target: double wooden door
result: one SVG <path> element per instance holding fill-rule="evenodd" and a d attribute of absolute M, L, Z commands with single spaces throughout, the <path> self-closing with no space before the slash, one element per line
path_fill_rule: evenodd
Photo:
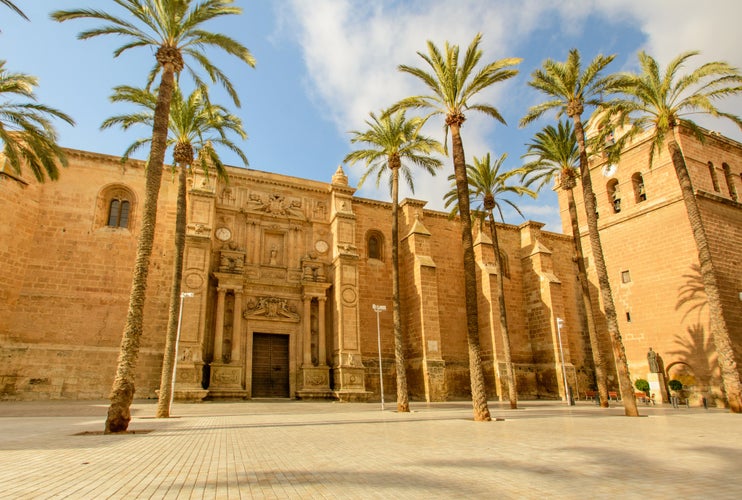
<path fill-rule="evenodd" d="M 252 369 L 252 397 L 290 397 L 289 374 L 289 335 L 254 333 L 253 338 Z"/>

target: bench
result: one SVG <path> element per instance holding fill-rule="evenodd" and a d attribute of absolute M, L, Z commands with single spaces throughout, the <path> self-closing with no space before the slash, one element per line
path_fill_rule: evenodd
<path fill-rule="evenodd" d="M 584 391 L 585 399 L 589 400 L 593 400 L 597 398 L 598 396 L 598 392 L 593 390 L 587 390 L 585 392 Z M 612 400 L 617 401 L 619 400 L 617 391 L 608 391 L 608 398 L 609 400 L 614 399 Z"/>
<path fill-rule="evenodd" d="M 655 405 L 654 397 L 646 396 L 648 395 L 644 392 L 635 392 L 635 398 L 639 401 L 648 405 Z"/>

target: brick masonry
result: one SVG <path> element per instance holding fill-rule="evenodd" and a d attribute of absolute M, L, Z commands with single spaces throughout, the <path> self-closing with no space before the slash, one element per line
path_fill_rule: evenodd
<path fill-rule="evenodd" d="M 677 378 L 683 382 L 689 395 L 694 398 L 703 393 L 715 399 L 723 398 L 714 345 L 708 330 L 708 310 L 698 267 L 698 256 L 676 174 L 665 146 L 656 154 L 650 166 L 647 136 L 635 141 L 625 152 L 613 175 L 604 175 L 605 162 L 598 159 L 591 162 L 591 173 L 599 214 L 599 230 L 632 379 L 647 378 L 648 368 L 646 354 L 650 346 L 661 356 L 668 379 Z M 680 140 L 701 212 L 722 297 L 725 317 L 734 344 L 738 367 L 742 348 L 742 276 L 739 263 L 742 258 L 742 204 L 737 194 L 742 192 L 742 145 L 715 133 L 707 133 L 703 145 L 686 130 L 681 130 Z M 574 190 L 578 210 L 583 247 L 588 257 L 588 270 L 593 287 L 594 310 L 599 313 L 595 273 L 587 234 L 581 185 Z M 565 195 L 559 194 L 564 233 L 571 234 Z M 616 213 L 609 193 L 610 185 L 616 181 L 619 187 L 620 211 Z M 639 199 L 636 180 L 639 174 L 644 182 L 646 200 Z M 606 327 L 598 314 L 598 325 L 603 331 Z M 608 339 L 604 336 L 603 343 L 609 356 Z"/>
<path fill-rule="evenodd" d="M 356 197 L 340 168 L 328 184 L 232 167 L 228 185 L 196 175 L 189 182 L 188 232 L 183 290 L 195 294 L 185 302 L 176 396 L 202 398 L 207 387 L 213 397 L 251 397 L 253 366 L 252 336 L 257 333 L 288 335 L 290 397 L 379 398 L 377 319 L 372 304 L 387 305 L 387 311 L 379 315 L 385 396 L 392 400 L 396 390 L 392 331 L 390 203 Z M 0 251 L 7 267 L 0 275 L 0 399 L 88 399 L 108 396 L 126 311 L 143 195 L 143 165 L 133 161 L 123 168 L 116 157 L 69 150 L 70 164 L 58 182 L 40 184 L 0 173 Z M 690 279 L 695 252 L 689 237 L 677 237 L 688 230 L 665 157 L 659 156 L 652 168 L 637 167 L 645 178 L 648 200 L 611 215 L 605 191 L 597 193 L 608 262 L 633 378 L 646 372 L 646 350 L 651 344 L 669 367 L 686 349 L 697 349 L 693 334 L 704 335 L 705 309 L 675 310 L 679 291 Z M 563 395 L 556 317 L 565 319 L 562 337 L 569 384 L 577 395 L 592 387 L 593 370 L 570 236 L 543 231 L 541 223 L 527 222 L 518 226 L 498 224 L 498 234 L 509 272 L 504 289 L 519 397 L 554 399 Z M 436 401 L 469 397 L 469 382 L 460 225 L 443 213 L 425 209 L 425 201 L 407 199 L 400 208 L 400 250 L 402 313 L 410 391 L 413 399 Z M 137 397 L 154 397 L 159 384 L 171 276 L 177 179 L 168 172 L 163 177 L 138 372 Z M 480 335 L 489 397 L 507 397 L 492 245 L 486 225 L 475 232 L 479 287 Z M 713 218 L 714 256 L 724 255 L 726 242 L 740 243 L 739 204 L 716 192 L 702 199 L 705 217 Z M 718 265 L 736 343 L 740 345 L 739 301 L 733 296 L 741 287 L 737 256 Z M 127 229 L 107 227 L 108 203 L 115 192 L 127 195 L 133 209 Z M 739 144 L 713 137 L 714 164 L 734 166 L 739 193 Z M 701 360 L 714 358 L 707 340 L 702 339 L 704 354 L 682 358 L 702 377 Z M 639 148 L 623 160 L 643 166 L 647 155 Z M 381 236 L 379 255 L 369 256 L 369 236 Z M 709 387 L 719 387 L 713 366 L 707 373 Z M 625 266 L 632 276 L 630 283 L 618 283 Z M 689 163 L 707 161 L 688 149 Z M 610 355 L 605 332 L 601 332 L 606 353 Z M 622 314 L 632 312 L 631 324 Z"/>

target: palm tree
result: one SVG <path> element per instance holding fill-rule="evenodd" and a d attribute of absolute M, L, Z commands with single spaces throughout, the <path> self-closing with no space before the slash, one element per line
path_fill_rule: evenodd
<path fill-rule="evenodd" d="M 657 61 L 643 51 L 638 54 L 641 71 L 637 74 L 627 73 L 618 76 L 618 84 L 624 94 L 613 104 L 619 125 L 630 121 L 632 128 L 631 135 L 648 130 L 653 134 L 650 156 L 650 166 L 654 154 L 667 146 L 676 173 L 698 251 L 701 274 L 709 306 L 711 332 L 713 336 L 725 390 L 731 411 L 735 413 L 742 413 L 742 386 L 730 338 L 707 238 L 682 149 L 678 140 L 679 128 L 685 125 L 702 143 L 704 139 L 703 131 L 692 121 L 687 118 L 690 114 L 702 113 L 729 119 L 742 129 L 742 118 L 720 111 L 713 103 L 717 99 L 742 93 L 742 74 L 735 68 L 724 62 L 717 61 L 706 63 L 689 72 L 681 71 L 687 60 L 700 53 L 692 51 L 682 53 L 672 60 L 664 70 L 660 70 Z"/>
<path fill-rule="evenodd" d="M 463 60 L 459 62 L 459 46 L 445 43 L 443 53 L 430 41 L 427 42 L 428 54 L 417 52 L 429 67 L 430 71 L 401 64 L 398 70 L 419 78 L 431 94 L 406 97 L 390 108 L 390 113 L 400 109 L 415 108 L 429 110 L 424 122 L 433 116 L 442 115 L 444 119 L 444 145 L 446 149 L 449 129 L 451 134 L 453 163 L 462 224 L 462 238 L 469 361 L 474 419 L 479 422 L 491 420 L 484 383 L 478 325 L 476 265 L 474 255 L 465 154 L 460 130 L 465 120 L 464 111 L 470 110 L 483 113 L 505 124 L 505 121 L 496 108 L 486 103 L 472 101 L 482 91 L 517 74 L 517 70 L 511 68 L 522 60 L 513 58 L 497 60 L 478 67 L 482 54 L 480 47 L 481 33 L 476 35 L 466 50 Z"/>
<path fill-rule="evenodd" d="M 38 182 L 44 182 L 47 177 L 53 181 L 59 178 L 58 164 L 67 166 L 67 160 L 64 151 L 57 145 L 57 134 L 51 120 L 58 118 L 74 126 L 74 120 L 61 111 L 35 102 L 34 88 L 38 83 L 37 78 L 26 74 L 9 72 L 5 68 L 6 61 L 0 60 L 0 117 L 0 141 L 3 145 L 5 161 L 17 175 L 21 174 L 23 164 L 30 168 Z M 33 102 L 18 102 L 18 98 L 31 100 Z"/>
<path fill-rule="evenodd" d="M 523 215 L 515 203 L 502 196 L 509 194 L 536 196 L 536 193 L 524 186 L 506 185 L 507 181 L 512 177 L 522 173 L 521 169 L 504 172 L 499 171 L 508 155 L 503 153 L 493 164 L 489 152 L 481 158 L 474 157 L 474 164 L 467 165 L 467 174 L 470 196 L 470 203 L 481 200 L 479 207 L 473 212 L 482 214 L 482 208 L 489 217 L 489 223 L 493 246 L 497 276 L 499 317 L 508 386 L 509 401 L 511 409 L 517 409 L 517 383 L 514 373 L 511 356 L 510 341 L 505 304 L 503 267 L 494 213 L 495 207 L 499 213 L 500 219 L 504 221 L 501 204 L 505 203 L 512 207 L 518 214 Z M 445 208 L 453 205 L 452 216 L 458 212 L 458 192 L 454 176 L 449 176 L 449 180 L 453 183 L 453 188 L 444 196 Z"/>
<path fill-rule="evenodd" d="M 614 302 L 597 225 L 596 201 L 590 176 L 582 117 L 585 107 L 601 107 L 603 103 L 603 95 L 613 90 L 613 77 L 601 77 L 601 72 L 616 56 L 597 55 L 586 68 L 582 69 L 579 51 L 572 48 L 565 63 L 547 59 L 542 67 L 534 71 L 529 85 L 545 94 L 550 100 L 531 107 L 520 123 L 522 127 L 532 122 L 548 111 L 557 110 L 557 120 L 564 114 L 572 119 L 578 146 L 580 170 L 589 236 L 601 295 L 603 300 L 608 332 L 611 339 L 620 389 L 626 416 L 639 416 L 635 396 L 629 373 L 625 350 L 620 334 Z"/>
<path fill-rule="evenodd" d="M 404 349 L 404 335 L 402 329 L 399 272 L 399 246 L 398 223 L 399 193 L 399 175 L 401 171 L 410 189 L 414 193 L 413 175 L 408 162 L 423 169 L 433 176 L 442 165 L 442 161 L 429 155 L 435 152 L 443 153 L 443 149 L 439 142 L 433 139 L 419 134 L 421 118 L 406 119 L 404 112 L 388 113 L 383 111 L 379 118 L 372 112 L 366 123 L 368 129 L 364 131 L 352 131 L 353 136 L 351 142 L 367 145 L 366 149 L 359 149 L 348 154 L 343 161 L 353 164 L 363 161 L 367 169 L 359 181 L 359 188 L 369 176 L 375 175 L 377 187 L 383 177 L 389 174 L 392 200 L 392 260 L 393 316 L 397 398 L 397 412 L 409 412 L 409 404 Z"/>
<path fill-rule="evenodd" d="M 566 192 L 578 269 L 578 279 L 580 283 L 585 311 L 599 397 L 602 407 L 609 407 L 605 359 L 602 353 L 593 315 L 592 303 L 581 241 L 576 207 L 573 193 L 579 174 L 579 154 L 577 141 L 570 122 L 560 120 L 557 127 L 549 125 L 536 134 L 534 140 L 526 145 L 527 151 L 522 158 L 534 158 L 522 166 L 525 173 L 521 179 L 527 187 L 536 184 L 536 191 L 540 191 L 545 186 L 556 180 L 558 187 Z"/>
<path fill-rule="evenodd" d="M 8 7 L 14 11 L 19 15 L 24 18 L 24 19 L 29 20 L 25 13 L 12 2 L 9 0 L 0 0 L 0 3 Z"/>
<path fill-rule="evenodd" d="M 105 426 L 106 433 L 126 431 L 131 417 L 129 409 L 134 395 L 134 380 L 142 329 L 147 278 L 154 237 L 158 195 L 160 187 L 168 134 L 168 121 L 175 78 L 185 67 L 199 88 L 207 85 L 193 69 L 185 64 L 184 56 L 190 57 L 211 79 L 225 87 L 235 103 L 240 104 L 229 78 L 206 57 L 203 50 L 208 47 L 218 48 L 251 66 L 255 64 L 253 56 L 242 44 L 225 35 L 204 30 L 203 24 L 223 16 L 241 14 L 241 9 L 233 6 L 233 0 L 203 0 L 199 2 L 192 0 L 113 0 L 128 14 L 129 19 L 93 9 L 82 9 L 52 12 L 52 18 L 60 22 L 78 19 L 89 19 L 105 22 L 104 26 L 80 32 L 78 38 L 87 39 L 103 35 L 116 35 L 128 40 L 113 53 L 115 58 L 130 49 L 144 47 L 156 50 L 156 63 L 149 75 L 150 83 L 160 74 L 152 132 L 151 147 L 146 170 L 145 197 L 127 318 L 122 338 L 117 370 L 110 397 L 111 401 Z"/>
<path fill-rule="evenodd" d="M 176 215 L 175 251 L 167 333 L 156 417 L 161 418 L 169 417 L 174 360 L 176 356 L 177 328 L 180 311 L 180 301 L 186 226 L 186 175 L 194 162 L 194 150 L 198 150 L 199 164 L 206 173 L 213 166 L 218 176 L 226 180 L 228 174 L 213 145 L 220 145 L 237 153 L 247 167 L 247 158 L 238 146 L 228 138 L 227 133 L 232 132 L 244 140 L 247 136 L 243 129 L 241 120 L 222 107 L 210 102 L 201 89 L 195 89 L 185 101 L 177 85 L 173 93 L 170 111 L 168 146 L 173 146 L 174 163 L 179 166 L 179 178 Z M 124 130 L 137 123 L 151 127 L 154 117 L 157 96 L 145 89 L 123 86 L 114 88 L 113 101 L 134 104 L 144 108 L 143 112 L 112 117 L 104 121 L 102 128 L 108 128 L 119 124 Z M 125 162 L 135 151 L 152 141 L 148 137 L 136 141 L 127 149 L 121 161 Z"/>

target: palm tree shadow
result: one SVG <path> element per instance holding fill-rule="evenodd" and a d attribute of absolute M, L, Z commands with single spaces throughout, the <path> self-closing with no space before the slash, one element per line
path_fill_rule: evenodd
<path fill-rule="evenodd" d="M 675 341 L 679 348 L 669 353 L 674 359 L 667 367 L 667 373 L 669 377 L 672 367 L 682 364 L 689 368 L 696 380 L 696 384 L 701 389 L 710 387 L 715 376 L 716 360 L 716 352 L 711 335 L 707 335 L 704 328 L 700 323 L 687 327 L 687 336 L 677 335 Z M 677 367 L 682 370 L 682 366 Z"/>
<path fill-rule="evenodd" d="M 681 276 L 687 280 L 678 290 L 678 299 L 674 310 L 678 311 L 682 309 L 686 309 L 682 317 L 682 322 L 692 313 L 696 312 L 698 325 L 701 321 L 701 316 L 708 303 L 699 264 L 692 264 L 690 272 Z"/>
<path fill-rule="evenodd" d="M 687 328 L 687 336 L 676 335 L 675 342 L 678 346 L 678 350 L 668 352 L 674 358 L 668 366 L 666 372 L 669 378 L 671 368 L 675 365 L 682 364 L 689 368 L 701 389 L 710 387 L 716 374 L 716 352 L 711 335 L 707 335 L 702 322 L 706 320 L 704 312 L 708 305 L 707 298 L 699 264 L 692 264 L 688 273 L 683 275 L 686 281 L 678 290 L 678 299 L 675 307 L 676 311 L 684 310 L 682 322 L 692 314 L 696 314 L 696 323 Z M 677 368 L 682 370 L 681 365 Z"/>

